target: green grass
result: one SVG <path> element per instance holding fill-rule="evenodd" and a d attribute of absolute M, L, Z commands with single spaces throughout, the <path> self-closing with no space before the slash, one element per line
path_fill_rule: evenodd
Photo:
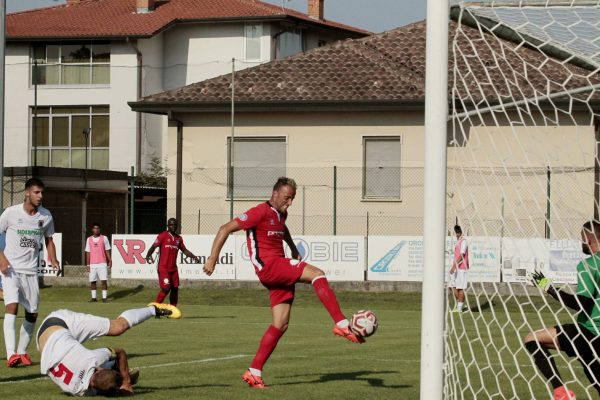
<path fill-rule="evenodd" d="M 251 390 L 239 378 L 251 361 L 261 336 L 270 322 L 267 290 L 241 289 L 184 289 L 180 291 L 180 306 L 185 317 L 180 320 L 150 320 L 119 337 L 87 342 L 87 347 L 121 346 L 130 354 L 130 366 L 141 368 L 141 377 L 135 392 L 144 399 L 275 399 L 279 400 L 306 399 L 419 399 L 421 294 L 338 292 L 338 298 L 347 314 L 364 307 L 372 310 L 379 316 L 380 328 L 364 345 L 356 345 L 333 336 L 329 317 L 311 290 L 298 290 L 289 329 L 266 366 L 263 377 L 271 387 L 268 391 Z M 556 303 L 551 300 L 479 295 L 470 294 L 469 301 L 472 311 L 462 315 L 450 314 L 446 324 L 451 352 L 447 353 L 452 362 L 447 367 L 447 390 L 453 399 L 550 399 L 548 387 L 537 374 L 530 357 L 521 344 L 522 337 L 530 330 L 569 321 L 571 317 L 564 311 L 555 316 Z M 144 305 L 153 300 L 156 290 L 141 287 L 133 289 L 111 288 L 110 303 L 86 303 L 90 292 L 83 288 L 47 288 L 42 290 L 41 319 L 52 310 L 63 308 L 115 318 L 123 310 Z M 39 375 L 39 355 L 32 344 L 30 348 L 35 367 L 12 369 L 0 366 L 0 398 L 23 399 L 66 399 L 57 386 Z M 575 382 L 572 388 L 580 398 L 596 397 L 576 360 L 557 357 L 557 363 L 566 381 Z"/>
<path fill-rule="evenodd" d="M 141 367 L 141 376 L 135 392 L 145 399 L 262 399 L 266 398 L 289 399 L 353 399 L 357 398 L 392 399 L 418 398 L 419 323 L 420 296 L 392 293 L 338 293 L 339 300 L 348 313 L 361 308 L 371 308 L 382 322 L 379 331 L 364 345 L 358 346 L 331 334 L 332 322 L 312 291 L 298 291 L 290 327 L 264 369 L 265 380 L 271 387 L 268 391 L 252 390 L 241 381 L 241 375 L 250 363 L 262 334 L 270 322 L 267 290 L 213 290 L 181 289 L 179 303 L 185 318 L 178 320 L 150 320 L 132 329 L 120 337 L 104 338 L 86 343 L 86 347 L 121 346 L 130 354 L 130 367 Z M 153 300 L 156 291 L 152 289 L 111 289 L 113 297 L 109 303 L 87 303 L 89 291 L 83 288 L 48 288 L 42 290 L 40 320 L 53 310 L 63 308 L 115 318 L 123 310 L 144 305 Z M 35 366 L 12 369 L 0 366 L 0 397 L 15 399 L 65 399 L 59 388 L 48 379 L 39 379 L 39 355 L 33 342 L 29 347 Z"/>

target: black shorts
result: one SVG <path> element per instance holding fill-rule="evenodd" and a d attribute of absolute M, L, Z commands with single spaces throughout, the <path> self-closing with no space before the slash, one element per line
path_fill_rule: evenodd
<path fill-rule="evenodd" d="M 578 324 L 565 324 L 555 326 L 557 333 L 557 338 L 560 350 L 565 352 L 569 357 L 577 357 L 584 369 L 586 375 L 599 394 L 600 392 L 600 336 L 593 333 L 586 328 Z"/>
<path fill-rule="evenodd" d="M 60 318 L 56 317 L 52 317 L 45 319 L 39 329 L 38 330 L 37 337 L 38 341 L 40 337 L 44 332 L 45 330 L 53 326 L 59 326 L 68 329 L 68 327 L 65 321 Z"/>

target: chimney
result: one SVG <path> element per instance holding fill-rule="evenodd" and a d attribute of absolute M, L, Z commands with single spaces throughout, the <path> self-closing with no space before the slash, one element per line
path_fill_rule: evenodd
<path fill-rule="evenodd" d="M 155 0 L 136 0 L 136 5 L 137 13 L 148 13 L 153 11 L 154 10 Z"/>
<path fill-rule="evenodd" d="M 67 5 L 72 5 L 76 4 L 80 2 L 80 0 L 67 0 Z"/>
<path fill-rule="evenodd" d="M 324 0 L 308 0 L 308 13 L 309 17 L 314 19 L 323 20 L 324 14 Z"/>

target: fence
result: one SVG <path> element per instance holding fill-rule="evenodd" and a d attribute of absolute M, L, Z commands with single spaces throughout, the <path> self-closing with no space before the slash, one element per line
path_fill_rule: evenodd
<path fill-rule="evenodd" d="M 466 231 L 488 236 L 541 237 L 561 239 L 577 237 L 583 221 L 594 216 L 594 168 L 472 168 L 459 168 L 449 167 L 448 172 L 447 201 L 448 228 L 459 222 Z M 295 201 L 288 212 L 288 225 L 293 235 L 422 235 L 423 203 L 423 167 L 402 167 L 398 175 L 399 196 L 395 198 L 371 197 L 365 191 L 365 170 L 359 167 L 330 167 L 316 168 L 288 167 L 282 174 L 293 177 L 298 185 Z M 226 169 L 197 169 L 184 173 L 182 219 L 182 233 L 213 234 L 230 218 Z M 278 171 L 263 169 L 263 173 L 269 178 L 262 187 L 257 184 L 243 188 L 254 193 L 262 189 L 264 195 L 250 199 L 234 197 L 234 216 L 238 215 L 259 202 L 268 199 Z M 168 215 L 175 215 L 175 198 L 168 197 Z M 175 190 L 169 190 L 170 197 Z"/>

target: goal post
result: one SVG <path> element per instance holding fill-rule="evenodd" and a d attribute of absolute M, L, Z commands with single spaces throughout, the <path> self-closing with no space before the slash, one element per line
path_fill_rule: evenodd
<path fill-rule="evenodd" d="M 466 235 L 470 257 L 469 282 L 466 294 L 468 312 L 451 312 L 455 301 L 451 295 L 445 295 L 438 276 L 430 277 L 445 262 L 436 259 L 437 266 L 424 264 L 421 399 L 430 384 L 432 375 L 423 375 L 431 356 L 423 355 L 432 328 L 443 337 L 443 393 L 428 398 L 462 399 L 481 398 L 508 399 L 551 398 L 553 389 L 524 345 L 524 338 L 531 332 L 558 325 L 577 324 L 577 313 L 567 306 L 526 283 L 526 275 L 539 269 L 556 284 L 575 294 L 578 277 L 576 265 L 586 257 L 581 251 L 581 229 L 585 222 L 598 217 L 600 203 L 600 1 L 558 0 L 516 0 L 512 1 L 461 1 L 451 3 L 448 28 L 449 58 L 449 80 L 444 97 L 449 91 L 448 139 L 443 159 L 446 182 L 444 193 L 435 193 L 445 205 L 444 230 L 449 231 L 456 222 Z M 581 398 L 596 398 L 598 394 L 577 358 L 551 349 L 550 354 L 560 374 L 560 381 Z M 436 257 L 442 248 L 446 249 L 445 278 L 453 255 L 450 251 L 455 242 L 452 237 L 429 239 L 425 236 L 426 261 Z M 434 308 L 442 324 L 434 326 L 429 320 L 433 311 L 425 306 L 426 298 L 436 289 L 446 301 L 444 312 Z M 442 159 L 428 158 L 426 153 L 425 168 L 438 168 Z M 426 180 L 425 222 L 429 219 L 427 184 Z M 438 303 L 428 298 L 429 307 L 438 307 Z M 427 63 L 444 62 L 427 58 Z"/>
<path fill-rule="evenodd" d="M 421 340 L 420 399 L 424 400 L 441 398 L 443 391 L 443 350 L 444 344 L 443 335 L 444 291 L 445 229 L 446 157 L 448 102 L 448 37 L 449 5 L 448 0 L 427 0 L 425 115 L 424 221 L 423 225 L 424 241 L 423 250 L 427 257 L 423 257 L 424 263 L 424 270 L 422 294 L 422 310 L 427 311 L 422 313 Z"/>

